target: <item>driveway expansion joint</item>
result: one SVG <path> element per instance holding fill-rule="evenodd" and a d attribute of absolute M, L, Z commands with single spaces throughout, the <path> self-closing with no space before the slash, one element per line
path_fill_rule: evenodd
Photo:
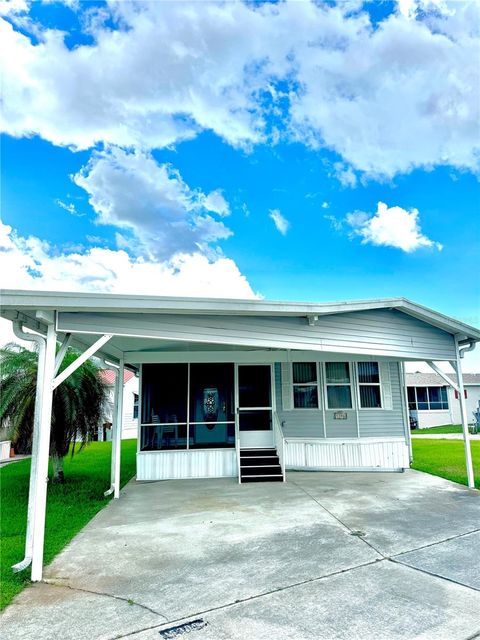
<path fill-rule="evenodd" d="M 69 584 L 65 584 L 55 579 L 45 579 L 40 581 L 51 586 L 65 588 L 74 591 L 110 598 L 124 602 L 130 606 L 134 606 L 138 607 L 164 619 L 166 623 L 169 619 L 165 615 L 131 599 L 104 592 L 95 591 L 79 587 L 75 587 Z"/>
<path fill-rule="evenodd" d="M 132 637 L 139 633 L 158 628 L 167 624 L 173 625 L 189 619 L 210 613 L 230 608 L 240 604 L 263 598 L 267 596 L 285 591 L 340 575 L 354 570 L 384 562 L 384 558 L 376 558 L 376 559 L 350 567 L 326 574 L 322 576 L 319 576 L 272 589 L 268 591 L 242 598 L 237 599 L 231 602 L 204 610 L 192 612 L 175 619 L 167 620 L 163 623 L 149 626 L 128 633 L 123 635 L 116 635 L 108 640 L 120 640 L 124 638 Z"/>
<path fill-rule="evenodd" d="M 391 560 L 401 555 L 412 553 L 418 551 L 460 538 L 480 532 L 480 528 L 478 528 L 442 539 L 428 544 L 410 548 L 391 555 L 383 553 L 383 552 L 375 547 L 366 537 L 368 534 L 352 528 L 327 508 L 316 498 L 300 485 L 293 481 L 290 482 L 295 485 L 348 531 L 353 536 L 361 540 L 382 557 L 382 559 Z M 400 563 L 409 566 L 405 563 L 399 562 Z"/>
<path fill-rule="evenodd" d="M 300 485 L 295 482 L 291 482 L 294 484 L 348 531 L 352 535 L 356 537 L 381 556 L 382 560 L 388 561 L 436 578 L 441 579 L 479 593 L 479 589 L 447 577 L 412 565 L 405 561 L 398 559 L 398 556 L 404 555 L 442 544 L 450 541 L 480 532 L 478 528 L 473 530 L 452 536 L 446 538 L 432 543 L 390 555 L 384 553 L 378 549 L 366 539 L 364 532 L 360 532 L 352 528 L 328 509 L 316 498 Z M 477 638 L 478 634 L 472 637 Z M 470 640 L 470 638 L 465 639 Z"/>
<path fill-rule="evenodd" d="M 477 528 L 470 531 L 448 537 L 441 540 L 430 543 L 417 547 L 412 548 L 392 555 L 391 558 L 396 558 L 401 555 L 404 555 L 429 548 L 454 540 L 471 535 L 476 533 L 480 533 L 480 528 Z"/>
<path fill-rule="evenodd" d="M 424 574 L 447 581 L 451 583 L 455 584 L 479 593 L 480 589 L 440 574 L 434 573 L 436 572 L 426 570 L 396 559 L 393 557 L 391 557 L 386 559 L 393 563 L 394 563 Z"/>

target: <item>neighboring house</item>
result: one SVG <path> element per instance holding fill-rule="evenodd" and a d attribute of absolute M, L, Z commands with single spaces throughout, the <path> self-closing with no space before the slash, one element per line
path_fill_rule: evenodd
<path fill-rule="evenodd" d="M 409 468 L 409 419 L 403 367 L 406 361 L 449 361 L 460 367 L 459 350 L 472 349 L 480 338 L 480 330 L 402 298 L 318 304 L 248 300 L 197 299 L 132 295 L 5 291 L 2 300 L 1 315 L 47 335 L 48 353 L 54 353 L 53 340 L 67 341 L 91 355 L 138 370 L 140 377 L 140 392 L 137 480 L 158 480 L 170 478 L 238 477 L 243 481 L 285 480 L 285 469 L 376 471 Z M 115 496 L 119 495 L 118 469 L 115 465 Z M 58 378 L 44 381 L 42 389 L 54 385 Z"/>
<path fill-rule="evenodd" d="M 122 439 L 136 439 L 138 430 L 138 420 L 139 382 L 138 378 L 133 371 L 125 369 L 124 374 L 123 408 L 122 413 Z M 103 382 L 108 386 L 108 399 L 101 425 L 99 425 L 97 439 L 100 441 L 111 440 L 112 434 L 111 429 L 113 421 L 114 398 L 115 378 L 115 371 L 107 369 L 100 372 Z"/>
<path fill-rule="evenodd" d="M 446 385 L 445 381 L 436 373 L 418 373 L 406 373 L 406 383 L 407 387 L 409 411 L 413 424 L 419 428 L 423 428 L 453 424 L 460 424 L 461 418 L 457 391 Z M 474 422 L 473 412 L 477 410 L 480 399 L 480 374 L 474 374 L 464 373 L 463 378 L 467 411 L 467 417 L 470 424 Z M 448 373 L 448 376 L 457 383 L 457 375 Z"/>

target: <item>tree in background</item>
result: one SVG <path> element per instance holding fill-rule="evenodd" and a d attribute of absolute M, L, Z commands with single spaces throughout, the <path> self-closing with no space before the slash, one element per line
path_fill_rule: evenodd
<path fill-rule="evenodd" d="M 101 419 L 107 398 L 107 387 L 99 376 L 99 370 L 92 361 L 88 360 L 54 390 L 53 399 L 50 447 L 50 454 L 54 469 L 53 482 L 64 482 L 63 459 L 70 449 L 73 455 L 76 442 L 80 441 L 80 449 L 90 440 Z M 8 428 L 10 437 L 17 451 L 31 451 L 37 378 L 38 352 L 12 343 L 0 350 L 0 423 L 3 428 Z M 65 355 L 59 371 L 63 370 L 78 357 L 78 353 L 70 348 Z"/>

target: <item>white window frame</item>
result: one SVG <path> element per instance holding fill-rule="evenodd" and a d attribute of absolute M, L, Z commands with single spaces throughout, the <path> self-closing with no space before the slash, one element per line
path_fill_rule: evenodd
<path fill-rule="evenodd" d="M 358 402 L 358 411 L 385 411 L 384 406 L 385 404 L 384 399 L 384 395 L 382 382 L 380 362 L 376 361 L 356 361 L 356 382 Z M 360 387 L 362 386 L 378 386 L 380 391 L 380 397 L 381 407 L 361 407 L 361 400 Z M 363 362 L 376 363 L 378 368 L 379 382 L 377 383 L 361 383 L 359 369 L 358 365 Z"/>
<path fill-rule="evenodd" d="M 444 411 L 442 412 L 450 411 L 450 401 L 449 397 L 448 388 L 446 385 L 420 385 L 416 386 L 412 385 L 407 385 L 413 388 L 415 393 L 415 402 L 416 408 L 412 409 L 409 406 L 409 411 L 414 411 L 418 413 L 427 413 L 431 411 Z M 428 389 L 431 388 L 440 388 L 438 389 L 446 388 L 446 398 L 447 408 L 436 409 L 434 408 L 430 408 L 430 399 Z M 427 389 L 427 403 L 429 407 L 428 409 L 418 409 L 418 403 L 417 388 Z M 408 404 L 410 404 L 408 401 L 408 391 L 407 393 L 407 400 Z"/>
<path fill-rule="evenodd" d="M 349 383 L 327 383 L 326 364 L 330 362 L 330 361 L 326 361 L 321 364 L 323 364 L 322 371 L 323 375 L 324 397 L 325 409 L 329 411 L 355 411 L 355 404 L 353 378 L 353 372 L 352 363 L 348 361 L 341 361 L 348 365 L 349 377 Z M 330 408 L 328 402 L 327 386 L 350 386 L 351 407 L 340 407 Z M 339 361 L 331 361 L 338 364 Z"/>
<path fill-rule="evenodd" d="M 317 412 L 322 409 L 322 396 L 320 379 L 319 362 L 312 363 L 315 364 L 316 378 L 317 395 L 318 407 L 295 407 L 294 402 L 294 387 L 309 387 L 316 386 L 312 383 L 295 383 L 294 380 L 293 368 L 294 364 L 309 364 L 312 362 L 301 361 L 296 362 L 291 362 L 291 402 L 292 410 L 297 411 L 313 411 Z"/>
<path fill-rule="evenodd" d="M 133 392 L 133 402 L 132 415 L 132 419 L 137 420 L 139 420 L 139 415 L 140 393 L 137 394 L 138 393 Z M 137 409 L 137 414 L 136 418 L 134 415 L 135 413 L 135 409 Z M 137 398 L 135 401 L 135 396 L 137 396 Z M 139 391 L 140 392 L 140 388 Z"/>

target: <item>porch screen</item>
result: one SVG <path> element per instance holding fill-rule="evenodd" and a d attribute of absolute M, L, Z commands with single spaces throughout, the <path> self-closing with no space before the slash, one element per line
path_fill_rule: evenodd
<path fill-rule="evenodd" d="M 190 449 L 235 447 L 234 396 L 234 364 L 166 364 L 142 365 L 142 413 L 141 450 Z"/>
<path fill-rule="evenodd" d="M 142 366 L 142 415 L 141 450 L 182 449 L 187 448 L 187 408 L 188 364 L 153 364 Z"/>
<path fill-rule="evenodd" d="M 232 364 L 190 364 L 190 397 L 189 420 L 189 448 L 204 448 L 233 447 L 235 440 L 234 407 L 234 373 Z"/>

